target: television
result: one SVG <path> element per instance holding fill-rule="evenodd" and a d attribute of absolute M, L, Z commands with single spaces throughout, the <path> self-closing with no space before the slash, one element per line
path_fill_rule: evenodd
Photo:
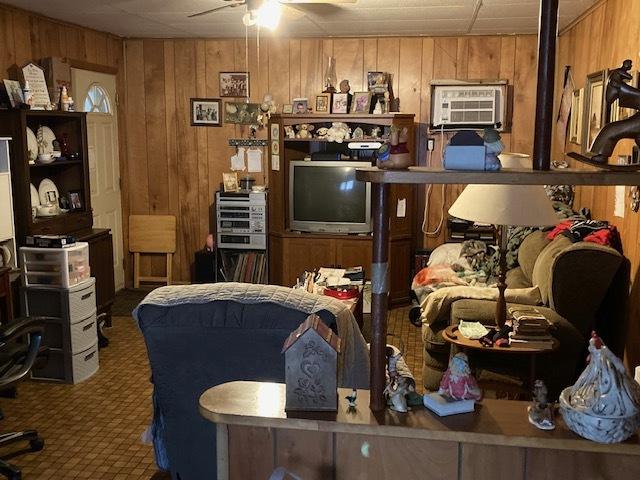
<path fill-rule="evenodd" d="M 291 230 L 310 232 L 325 232 L 346 234 L 367 233 L 371 232 L 371 183 L 356 181 L 356 169 L 371 166 L 370 162 L 346 161 L 291 161 L 289 169 L 289 226 Z"/>

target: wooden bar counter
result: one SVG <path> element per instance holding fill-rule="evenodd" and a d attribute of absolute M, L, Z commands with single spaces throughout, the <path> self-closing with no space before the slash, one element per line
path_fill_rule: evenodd
<path fill-rule="evenodd" d="M 305 480 L 354 479 L 456 479 L 467 480 L 502 479 L 551 480 L 640 479 L 640 441 L 636 435 L 622 444 L 604 445 L 585 440 L 569 431 L 558 415 L 556 429 L 547 433 L 529 425 L 526 412 L 527 402 L 487 399 L 478 404 L 474 413 L 439 418 L 421 406 L 406 414 L 385 410 L 375 414 L 369 407 L 369 391 L 358 390 L 357 410 L 350 412 L 345 397 L 351 391 L 340 389 L 338 413 L 285 413 L 285 386 L 281 384 L 254 382 L 230 382 L 207 390 L 200 398 L 200 413 L 217 425 L 218 479 L 267 479 L 275 467 L 284 467 Z"/>

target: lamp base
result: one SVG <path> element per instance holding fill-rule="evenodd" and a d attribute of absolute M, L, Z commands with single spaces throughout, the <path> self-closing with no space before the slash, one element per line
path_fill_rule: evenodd
<path fill-rule="evenodd" d="M 499 269 L 497 286 L 498 290 L 498 298 L 496 304 L 495 320 L 499 330 L 506 324 L 506 306 L 505 291 L 507 287 L 506 282 L 506 253 L 507 231 L 507 226 L 499 226 L 498 231 L 499 259 Z"/>

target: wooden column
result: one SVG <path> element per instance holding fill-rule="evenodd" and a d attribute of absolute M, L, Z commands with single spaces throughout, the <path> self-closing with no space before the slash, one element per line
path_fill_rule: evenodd
<path fill-rule="evenodd" d="M 373 248 L 372 263 L 372 310 L 371 341 L 370 354 L 371 358 L 370 383 L 370 408 L 374 411 L 382 411 L 386 406 L 384 395 L 386 380 L 386 351 L 387 317 L 389 286 L 388 257 L 389 253 L 389 219 L 388 210 L 389 184 L 372 183 Z"/>
<path fill-rule="evenodd" d="M 555 123 L 553 114 L 555 68 L 555 62 L 558 10 L 559 0 L 541 0 L 539 32 L 539 45 L 537 79 L 537 92 L 533 160 L 533 170 L 550 170 L 550 163 L 552 134 Z"/>

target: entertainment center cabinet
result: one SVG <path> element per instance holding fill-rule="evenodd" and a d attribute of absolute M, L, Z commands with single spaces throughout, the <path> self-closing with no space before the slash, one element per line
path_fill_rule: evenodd
<path fill-rule="evenodd" d="M 379 127 L 381 137 L 391 126 L 408 129 L 408 147 L 414 158 L 414 114 L 391 113 L 379 115 L 365 114 L 307 114 L 275 115 L 271 117 L 269 128 L 270 139 L 269 198 L 269 273 L 270 283 L 291 286 L 302 272 L 324 266 L 346 267 L 360 265 L 364 266 L 366 279 L 371 277 L 373 242 L 371 234 L 349 234 L 329 232 L 299 232 L 291 229 L 289 197 L 290 185 L 290 162 L 305 160 L 315 153 L 341 153 L 353 160 L 364 161 L 364 157 L 354 158 L 360 155 L 368 155 L 348 148 L 348 143 L 354 141 L 388 141 L 381 139 L 374 139 L 367 135 L 372 128 Z M 390 204 L 393 211 L 390 220 L 389 300 L 393 304 L 409 302 L 411 278 L 411 260 L 414 249 L 415 215 L 415 187 L 411 185 L 394 185 L 391 189 Z M 330 142 L 323 138 L 287 138 L 285 127 L 294 127 L 301 124 L 310 124 L 314 126 L 312 134 L 322 127 L 329 128 L 335 122 L 344 122 L 354 131 L 358 126 L 364 130 L 365 138 L 357 140 L 346 140 L 342 143 Z M 324 160 L 312 160 L 319 163 Z"/>

